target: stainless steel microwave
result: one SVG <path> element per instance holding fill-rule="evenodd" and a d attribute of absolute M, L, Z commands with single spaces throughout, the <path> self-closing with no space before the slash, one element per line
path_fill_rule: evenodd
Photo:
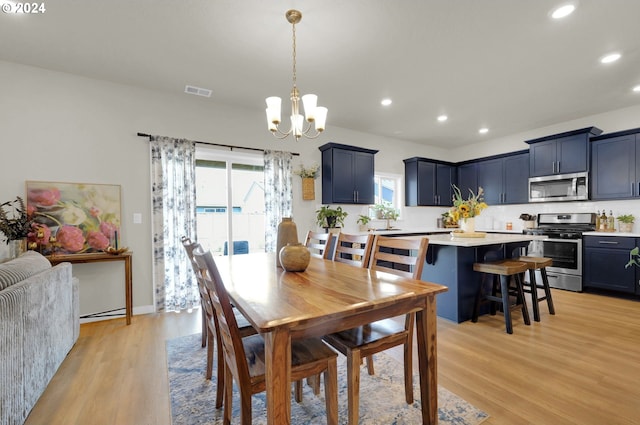
<path fill-rule="evenodd" d="M 588 172 L 534 177 L 529 178 L 528 182 L 529 198 L 529 202 L 575 201 L 588 200 Z"/>

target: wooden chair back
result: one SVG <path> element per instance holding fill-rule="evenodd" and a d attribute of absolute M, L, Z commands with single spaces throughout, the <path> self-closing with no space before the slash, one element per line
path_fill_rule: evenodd
<path fill-rule="evenodd" d="M 200 296 L 202 321 L 202 332 L 201 346 L 204 347 L 207 345 L 208 331 L 207 321 L 212 317 L 210 317 L 213 313 L 210 306 L 209 307 L 210 311 L 207 311 L 208 295 L 203 282 L 198 277 L 199 272 L 198 267 L 193 257 L 194 250 L 200 247 L 200 244 L 196 242 L 192 242 L 190 238 L 183 236 L 181 239 L 182 244 L 186 252 L 188 258 L 190 262 L 197 281 Z"/>
<path fill-rule="evenodd" d="M 369 268 L 373 270 L 378 270 L 387 272 L 402 276 L 420 280 L 421 278 L 428 247 L 428 238 L 424 237 L 420 238 L 411 238 L 391 237 L 376 235 L 373 245 Z"/>
<path fill-rule="evenodd" d="M 331 233 L 324 233 L 309 231 L 306 236 L 305 242 L 305 246 L 309 249 L 311 256 L 319 258 L 327 259 L 331 258 L 331 245 L 334 235 Z"/>
<path fill-rule="evenodd" d="M 342 262 L 359 267 L 368 267 L 371 250 L 373 243 L 374 237 L 372 234 L 360 235 L 353 235 L 340 232 L 336 240 L 333 258 L 334 261 Z"/>
<path fill-rule="evenodd" d="M 194 252 L 194 258 L 199 268 L 212 305 L 217 320 L 218 328 L 222 344 L 218 349 L 223 348 L 225 356 L 225 366 L 229 368 L 234 376 L 239 380 L 238 385 L 250 385 L 250 375 L 241 336 L 233 309 L 227 292 L 223 284 L 218 270 L 210 250 L 205 252 L 199 250 Z M 231 381 L 224 385 L 232 385 Z"/>

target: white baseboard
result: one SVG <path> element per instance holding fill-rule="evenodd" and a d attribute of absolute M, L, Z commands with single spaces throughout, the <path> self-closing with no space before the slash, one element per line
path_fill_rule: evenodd
<path fill-rule="evenodd" d="M 114 311 L 110 316 L 80 318 L 80 324 L 114 319 L 117 318 L 126 318 L 125 307 Z M 144 306 L 140 306 L 134 307 L 132 312 L 133 316 L 138 315 L 154 313 L 156 308 L 152 305 L 146 305 Z M 95 314 L 101 314 L 99 313 L 92 313 Z"/>

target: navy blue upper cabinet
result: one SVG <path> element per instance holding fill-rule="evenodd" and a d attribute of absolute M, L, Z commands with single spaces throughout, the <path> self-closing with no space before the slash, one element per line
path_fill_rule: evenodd
<path fill-rule="evenodd" d="M 328 143 L 318 148 L 322 153 L 322 204 L 336 203 L 343 204 L 375 204 L 374 180 L 374 155 L 379 151 L 334 143 Z"/>
<path fill-rule="evenodd" d="M 529 173 L 531 177 L 581 172 L 585 172 L 589 170 L 589 139 L 602 133 L 602 130 L 595 127 L 589 127 L 582 129 L 558 134 L 541 138 L 526 141 L 530 146 L 529 150 L 530 154 L 530 168 Z"/>
<path fill-rule="evenodd" d="M 528 151 L 515 155 L 505 157 L 503 161 L 504 166 L 503 193 L 503 204 L 515 204 L 528 203 L 528 192 L 529 164 L 530 160 Z"/>
<path fill-rule="evenodd" d="M 619 199 L 628 199 L 640 197 L 640 128 L 608 134 L 592 139 L 591 146 L 592 163 L 591 168 L 591 199 L 596 200 Z"/>
<path fill-rule="evenodd" d="M 490 205 L 527 203 L 528 199 L 529 155 L 527 151 L 501 157 L 477 162 L 477 186 L 483 188 L 485 202 Z"/>
<path fill-rule="evenodd" d="M 452 189 L 451 185 L 455 183 L 456 179 L 456 169 L 453 164 L 426 159 L 426 158 L 415 157 L 404 160 L 405 166 L 405 206 L 451 206 L 452 202 Z"/>
<path fill-rule="evenodd" d="M 469 190 L 473 190 L 475 194 L 477 192 L 478 188 L 477 167 L 477 163 L 473 162 L 458 165 L 457 175 L 458 185 L 462 195 L 466 198 L 466 195 L 469 194 Z"/>

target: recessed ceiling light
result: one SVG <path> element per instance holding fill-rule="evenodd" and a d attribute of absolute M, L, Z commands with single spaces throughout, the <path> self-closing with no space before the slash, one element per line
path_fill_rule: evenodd
<path fill-rule="evenodd" d="M 621 58 L 621 54 L 617 52 L 616 52 L 605 55 L 600 60 L 601 63 L 606 64 L 614 62 Z"/>
<path fill-rule="evenodd" d="M 560 6 L 553 10 L 551 14 L 551 17 L 555 19 L 560 19 L 565 17 L 569 15 L 574 12 L 576 8 L 574 4 L 567 4 Z"/>
<path fill-rule="evenodd" d="M 488 133 L 489 129 L 485 127 L 481 128 L 477 131 L 481 134 L 485 134 Z"/>
<path fill-rule="evenodd" d="M 640 92 L 640 85 L 638 85 L 634 87 L 633 86 L 632 91 L 636 92 Z"/>
<path fill-rule="evenodd" d="M 381 105 L 386 106 L 388 106 L 392 104 L 392 100 L 388 98 L 386 98 L 380 101 Z"/>
<path fill-rule="evenodd" d="M 437 117 L 437 119 L 439 122 L 443 122 L 447 121 L 448 117 L 447 115 L 441 115 Z"/>

